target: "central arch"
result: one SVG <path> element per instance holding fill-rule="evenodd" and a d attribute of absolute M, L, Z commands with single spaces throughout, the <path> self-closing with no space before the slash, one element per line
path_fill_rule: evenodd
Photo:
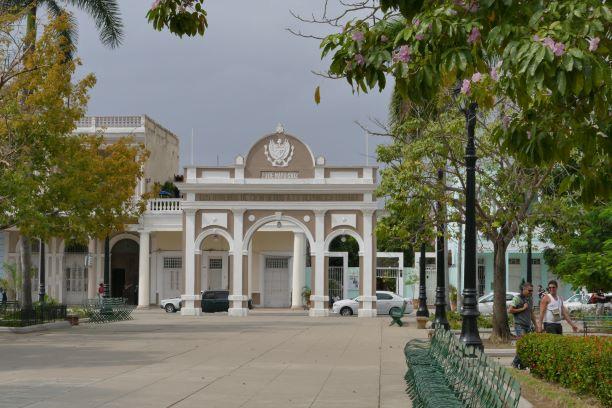
<path fill-rule="evenodd" d="M 283 221 L 295 224 L 296 226 L 300 227 L 306 236 L 312 251 L 315 246 L 314 238 L 308 227 L 303 223 L 294 217 L 280 214 L 282 215 L 272 215 L 264 217 L 256 221 L 247 231 L 244 236 L 243 243 L 243 255 L 247 255 L 250 244 L 251 246 L 252 237 L 257 230 L 266 224 L 277 221 Z M 314 251 L 310 253 L 314 256 Z"/>

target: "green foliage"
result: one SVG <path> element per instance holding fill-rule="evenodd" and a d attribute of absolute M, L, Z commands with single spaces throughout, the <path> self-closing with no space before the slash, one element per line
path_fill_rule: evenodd
<path fill-rule="evenodd" d="M 161 31 L 167 28 L 171 33 L 181 37 L 184 35 L 190 36 L 203 35 L 208 26 L 207 18 L 207 14 L 202 5 L 204 0 L 156 0 L 147 14 L 147 18 L 156 30 Z"/>
<path fill-rule="evenodd" d="M 459 311 L 447 311 L 446 314 L 447 319 L 452 330 L 460 330 L 462 327 L 462 317 Z M 492 316 L 488 315 L 479 315 L 477 319 L 477 324 L 479 328 L 493 328 L 493 321 Z M 508 323 L 511 327 L 514 323 L 514 319 L 512 315 L 508 315 Z M 429 320 L 433 322 L 435 319 L 435 314 L 432 314 Z"/>
<path fill-rule="evenodd" d="M 477 102 L 482 110 L 498 109 L 502 100 L 507 119 L 492 131 L 504 149 L 508 149 L 522 162 L 540 165 L 545 164 L 575 162 L 581 170 L 568 182 L 580 187 L 583 198 L 591 200 L 597 196 L 608 196 L 611 190 L 608 182 L 612 141 L 608 136 L 612 130 L 609 112 L 612 78 L 612 70 L 608 60 L 610 45 L 609 31 L 612 14 L 606 4 L 596 0 L 562 0 L 518 3 L 512 0 L 460 1 L 451 0 L 431 2 L 399 0 L 381 2 L 382 15 L 365 19 L 356 14 L 345 25 L 341 33 L 329 35 L 321 43 L 322 56 L 331 55 L 330 74 L 347 80 L 356 91 L 365 92 L 386 86 L 388 76 L 392 76 L 395 85 L 404 98 L 419 103 L 430 101 L 461 83 L 469 85 L 458 97 L 466 102 Z"/>
<path fill-rule="evenodd" d="M 554 224 L 550 237 L 555 246 L 544 251 L 544 257 L 547 263 L 555 274 L 574 287 L 585 286 L 593 290 L 601 288 L 605 291 L 610 291 L 612 287 L 612 205 L 608 204 L 587 209 L 577 206 L 561 208 L 564 214 L 551 220 Z"/>
<path fill-rule="evenodd" d="M 449 288 L 449 298 L 451 302 L 456 304 L 458 297 L 457 289 L 454 285 L 450 285 Z"/>
<path fill-rule="evenodd" d="M 612 338 L 595 336 L 578 337 L 531 333 L 521 338 L 517 343 L 517 352 L 523 364 L 529 368 L 532 374 L 548 381 L 555 382 L 566 388 L 570 388 L 582 394 L 589 394 L 595 396 L 605 405 L 612 401 L 612 384 L 610 380 L 612 376 Z"/>

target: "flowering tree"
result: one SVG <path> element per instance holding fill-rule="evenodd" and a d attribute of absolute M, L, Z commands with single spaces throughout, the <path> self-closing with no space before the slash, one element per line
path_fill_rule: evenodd
<path fill-rule="evenodd" d="M 341 17 L 349 21 L 340 25 L 339 19 L 326 17 L 322 20 L 342 27 L 342 32 L 325 37 L 321 42 L 322 56 L 331 55 L 330 76 L 345 78 L 356 91 L 366 92 L 386 86 L 387 76 L 392 76 L 399 91 L 404 97 L 416 102 L 432 100 L 441 92 L 460 84 L 460 97 L 485 109 L 503 106 L 503 119 L 493 133 L 502 141 L 501 146 L 526 163 L 541 164 L 573 162 L 580 169 L 566 182 L 580 187 L 584 199 L 610 195 L 609 177 L 611 142 L 610 107 L 612 73 L 609 58 L 611 12 L 605 3 L 597 0 L 520 1 L 514 0 L 441 0 L 433 1 L 411 0 L 361 0 L 347 7 Z M 350 12 L 358 13 L 350 20 Z"/>

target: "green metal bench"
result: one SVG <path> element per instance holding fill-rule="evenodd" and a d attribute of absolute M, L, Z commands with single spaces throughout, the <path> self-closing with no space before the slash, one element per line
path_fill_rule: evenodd
<path fill-rule="evenodd" d="M 581 318 L 583 325 L 583 332 L 584 336 L 595 333 L 608 334 L 612 334 L 612 315 L 596 315 L 592 316 L 585 316 Z"/>
<path fill-rule="evenodd" d="M 436 330 L 431 340 L 412 340 L 406 344 L 404 351 L 408 368 L 405 377 L 407 384 L 407 391 L 413 402 L 413 407 L 436 407 L 513 408 L 517 407 L 520 399 L 520 386 L 507 370 L 493 361 L 480 351 L 465 347 L 451 332 L 441 328 Z"/>
<path fill-rule="evenodd" d="M 398 311 L 397 308 L 393 308 L 390 312 L 390 316 L 392 320 L 390 324 L 391 327 L 394 323 L 401 327 L 403 326 L 402 318 L 405 312 L 406 307 L 406 303 L 404 300 L 402 308 Z"/>
<path fill-rule="evenodd" d="M 129 320 L 133 319 L 131 315 L 135 307 L 126 303 L 128 299 L 122 298 L 104 298 L 89 300 L 84 304 L 90 323 L 105 323 L 109 322 Z"/>

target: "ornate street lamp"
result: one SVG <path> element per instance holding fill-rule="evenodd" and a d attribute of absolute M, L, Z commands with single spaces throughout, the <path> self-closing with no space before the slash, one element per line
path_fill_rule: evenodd
<path fill-rule="evenodd" d="M 444 207 L 442 202 L 438 201 L 437 206 L 439 221 L 437 227 L 436 252 L 436 258 L 437 280 L 436 287 L 435 310 L 435 319 L 433 323 L 434 327 L 444 327 L 444 329 L 449 330 L 450 326 L 446 316 L 445 281 L 444 246 L 445 225 L 443 215 Z M 438 170 L 438 182 L 443 183 L 444 176 L 443 170 Z"/>
<path fill-rule="evenodd" d="M 40 239 L 39 262 L 39 302 L 42 303 L 44 302 L 45 292 L 45 245 L 43 239 Z"/>
<path fill-rule="evenodd" d="M 462 317 L 462 329 L 460 339 L 467 346 L 483 349 L 483 345 L 478 330 L 477 319 L 480 314 L 478 310 L 476 284 L 476 230 L 475 207 L 475 167 L 477 158 L 474 138 L 477 104 L 471 101 L 467 107 L 461 109 L 466 119 L 467 133 L 468 139 L 465 152 L 466 172 L 465 237 L 464 277 L 463 300 L 461 313 Z M 459 92 L 458 87 L 454 94 Z"/>
<path fill-rule="evenodd" d="M 420 250 L 419 275 L 419 305 L 416 314 L 417 317 L 429 317 L 429 312 L 427 307 L 426 286 L 426 244 L 422 242 Z"/>

